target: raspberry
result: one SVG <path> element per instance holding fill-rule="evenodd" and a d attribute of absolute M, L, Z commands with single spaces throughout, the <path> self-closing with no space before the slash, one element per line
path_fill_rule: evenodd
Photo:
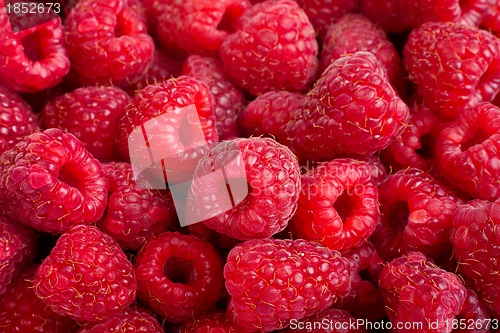
<path fill-rule="evenodd" d="M 206 332 L 229 333 L 237 333 L 236 329 L 230 324 L 223 312 L 210 312 L 208 313 L 200 314 L 184 322 L 183 323 L 178 332 L 179 333 L 202 333 Z"/>
<path fill-rule="evenodd" d="M 103 165 L 103 169 L 108 179 L 109 185 L 108 205 L 104 215 L 98 223 L 99 228 L 113 237 L 123 249 L 139 250 L 144 245 L 147 240 L 160 234 L 173 224 L 175 214 L 173 202 L 171 196 L 164 196 L 158 191 L 149 189 L 145 186 L 141 188 L 133 179 L 133 174 L 131 165 L 127 163 L 121 163 L 114 162 Z"/>
<path fill-rule="evenodd" d="M 492 203 L 480 200 L 474 200 L 457 208 L 453 216 L 453 229 L 451 235 L 451 241 L 453 245 L 453 257 L 458 261 L 458 271 L 465 279 L 468 285 L 476 291 L 479 296 L 489 308 L 494 318 L 500 318 L 500 299 L 498 296 L 500 292 L 500 277 L 495 273 L 500 267 L 496 258 L 500 245 L 496 231 L 500 221 L 500 203 Z"/>
<path fill-rule="evenodd" d="M 307 15 L 309 19 L 316 31 L 317 35 L 323 37 L 325 32 L 330 24 L 334 23 L 346 14 L 357 10 L 359 0 L 337 0 L 333 2 L 322 0 L 296 0 L 297 2 Z"/>
<path fill-rule="evenodd" d="M 280 333 L 306 332 L 315 333 L 363 333 L 367 331 L 364 328 L 357 324 L 357 319 L 353 317 L 350 313 L 344 310 L 330 308 L 322 311 L 312 316 L 305 319 L 304 322 L 297 321 L 292 323 L 288 328 L 280 331 Z"/>
<path fill-rule="evenodd" d="M 114 144 L 116 128 L 116 119 L 125 112 L 125 107 L 132 100 L 125 92 L 116 87 L 90 87 L 80 88 L 74 91 L 58 97 L 46 105 L 42 111 L 41 118 L 43 128 L 58 128 L 71 133 L 77 137 L 84 145 L 87 150 L 96 158 L 102 161 L 108 161 L 114 158 Z"/>
<path fill-rule="evenodd" d="M 490 332 L 489 328 L 491 320 L 487 307 L 479 301 L 476 293 L 472 289 L 467 289 L 467 296 L 463 307 L 460 313 L 457 317 L 459 324 L 460 320 L 464 321 L 468 323 L 473 323 L 473 325 L 469 325 L 466 329 L 456 329 L 452 332 L 475 333 L 485 332 Z"/>
<path fill-rule="evenodd" d="M 23 269 L 23 273 L 10 284 L 0 300 L 0 329 L 5 333 L 25 332 L 36 333 L 59 332 L 75 332 L 79 325 L 69 318 L 61 316 L 53 312 L 45 302 L 40 299 L 35 295 L 33 287 L 33 281 L 38 265 L 32 265 Z"/>
<path fill-rule="evenodd" d="M 220 57 L 229 76 L 241 87 L 253 95 L 259 95 L 271 90 L 307 91 L 314 80 L 316 75 L 318 47 L 315 37 L 314 29 L 303 10 L 293 0 L 277 0 L 275 1 L 267 1 L 252 6 L 238 21 L 238 30 L 226 38 L 220 48 Z"/>
<path fill-rule="evenodd" d="M 449 118 L 455 118 L 465 106 L 483 101 L 491 101 L 500 89 L 500 43 L 497 38 L 490 33 L 485 31 L 455 23 L 435 23 L 429 22 L 412 31 L 404 48 L 403 53 L 404 64 L 409 74 L 409 78 L 417 85 L 418 91 L 428 106 Z"/>
<path fill-rule="evenodd" d="M 394 333 L 415 332 L 414 328 L 406 328 L 396 329 L 399 323 L 403 328 L 407 322 L 420 325 L 418 332 L 452 332 L 452 321 L 460 312 L 464 304 L 467 292 L 459 277 L 454 274 L 441 269 L 422 254 L 417 252 L 414 252 L 396 259 L 384 267 L 380 276 L 379 284 L 386 306 L 386 311 L 393 325 Z"/>
<path fill-rule="evenodd" d="M 80 84 L 84 85 L 109 84 L 121 86 L 127 86 L 138 81 L 145 75 L 153 60 L 154 50 L 154 43 L 152 39 L 147 33 L 145 18 L 139 14 L 143 8 L 137 0 L 80 0 L 69 13 L 65 21 L 66 33 L 66 41 L 68 46 L 72 68 L 75 73 Z"/>
<path fill-rule="evenodd" d="M 0 85 L 0 129 L 0 154 L 14 146 L 21 138 L 38 130 L 39 126 L 36 116 L 29 105 L 19 96 L 14 92 Z"/>
<path fill-rule="evenodd" d="M 233 0 L 201 1 L 197 0 L 171 1 L 160 1 L 146 0 L 145 5 L 151 16 L 155 16 L 152 24 L 158 38 L 160 45 L 171 53 L 181 53 L 209 55 L 216 56 L 223 40 L 234 30 L 234 24 L 243 13 L 247 10 L 250 5 L 247 0 Z"/>
<path fill-rule="evenodd" d="M 256 99 L 249 103 L 239 116 L 239 123 L 247 135 L 259 136 L 262 135 L 270 135 L 275 137 L 277 141 L 287 146 L 290 145 L 286 131 L 286 127 L 291 118 L 293 111 L 297 109 L 305 96 L 301 94 L 285 91 L 271 91 L 257 97 Z"/>
<path fill-rule="evenodd" d="M 347 14 L 341 18 L 338 22 L 328 27 L 321 52 L 320 59 L 319 71 L 323 72 L 333 61 L 346 55 L 360 51 L 367 51 L 373 53 L 377 58 L 379 62 L 386 71 L 388 79 L 396 90 L 404 88 L 404 78 L 405 74 L 400 57 L 394 45 L 388 39 L 385 33 L 365 17 L 358 14 Z"/>
<path fill-rule="evenodd" d="M 21 225 L 13 223 L 8 219 L 0 214 L 0 295 L 2 295 L 6 290 L 9 284 L 20 272 L 23 267 L 33 259 L 36 253 L 36 237 L 33 231 Z"/>
<path fill-rule="evenodd" d="M 317 241 L 333 250 L 344 250 L 364 243 L 373 232 L 379 220 L 378 201 L 378 193 L 377 186 L 371 178 L 371 168 L 368 163 L 351 159 L 337 159 L 321 165 L 305 174 L 301 178 L 302 189 L 300 193 L 298 209 L 291 221 L 291 227 L 297 237 L 312 241 Z"/>
<path fill-rule="evenodd" d="M 469 0 L 465 1 L 455 0 L 441 0 L 437 1 L 421 0 L 363 0 L 360 4 L 360 12 L 381 27 L 383 30 L 391 32 L 404 32 L 418 27 L 426 22 L 445 22 L 454 21 L 473 26 L 477 25 L 480 21 L 483 14 L 486 10 L 486 0 Z"/>
<path fill-rule="evenodd" d="M 453 193 L 428 174 L 418 169 L 412 168 L 399 171 L 388 177 L 380 186 L 380 201 L 381 221 L 371 239 L 379 252 L 384 258 L 391 260 L 412 251 L 419 251 L 431 257 L 435 257 L 450 248 L 449 236 L 452 225 L 452 214 L 454 210 L 461 202 Z"/>
<path fill-rule="evenodd" d="M 117 135 L 118 149 L 124 158 L 143 156 L 150 148 L 161 147 L 161 154 L 176 162 L 176 172 L 180 174 L 185 171 L 190 173 L 194 169 L 199 158 L 208 151 L 208 146 L 218 141 L 216 130 L 212 96 L 207 85 L 191 77 L 182 76 L 177 78 L 173 78 L 162 83 L 147 86 L 137 94 L 127 109 L 126 113 L 118 119 L 118 125 L 119 131 Z M 135 131 L 149 122 L 150 126 L 154 126 L 151 130 L 159 128 L 163 131 L 148 138 L 146 143 L 139 141 L 143 140 L 144 133 L 141 134 L 139 140 L 130 135 Z M 191 106 L 195 107 L 200 123 L 203 135 L 194 132 L 198 130 L 197 119 L 188 119 L 193 117 L 186 108 Z"/>
<path fill-rule="evenodd" d="M 204 221 L 205 225 L 219 232 L 240 240 L 269 237 L 283 230 L 296 210 L 300 186 L 300 169 L 295 157 L 288 148 L 269 138 L 252 138 L 248 139 L 236 139 L 224 142 L 217 146 L 207 155 L 201 159 L 194 175 L 195 180 L 191 188 L 189 199 L 189 206 L 194 208 L 188 212 L 188 219 L 194 216 Z M 231 209 L 221 213 L 224 195 L 228 191 L 225 183 L 220 186 L 216 183 L 212 186 L 207 186 L 207 178 L 211 173 L 214 183 L 218 177 L 212 173 L 213 168 L 217 170 L 224 169 L 228 178 L 237 180 L 246 177 L 246 186 L 248 183 L 248 195 Z M 240 174 L 241 163 L 244 165 L 245 175 Z M 235 155 L 241 151 L 241 159 L 235 160 Z M 201 184 L 197 183 L 197 179 L 203 180 Z M 214 216 L 206 220 L 205 216 Z"/>
<path fill-rule="evenodd" d="M 287 129 L 294 151 L 300 159 L 321 160 L 328 160 L 341 156 L 369 155 L 385 148 L 400 131 L 408 119 L 408 107 L 398 96 L 387 80 L 385 72 L 382 68 L 373 54 L 366 52 L 358 52 L 336 60 L 328 67 L 302 102 L 301 107 L 295 111 Z"/>
<path fill-rule="evenodd" d="M 183 321 L 213 306 L 222 295 L 223 289 L 222 262 L 218 254 L 210 244 L 195 237 L 174 232 L 166 232 L 147 242 L 137 255 L 136 268 L 139 298 L 168 320 L 175 323 Z"/>
<path fill-rule="evenodd" d="M 40 298 L 55 312 L 61 315 L 69 317 L 77 321 L 101 321 L 119 314 L 131 304 L 135 299 L 137 285 L 133 267 L 119 246 L 112 238 L 93 226 L 77 225 L 61 236 L 49 255 L 38 268 L 33 282 L 35 294 Z"/>
<path fill-rule="evenodd" d="M 103 322 L 95 324 L 91 323 L 90 325 L 82 326 L 77 333 L 121 333 L 125 332 L 136 333 L 162 333 L 164 332 L 157 320 L 146 312 L 144 311 L 139 311 L 131 309 L 127 309 L 119 314 L 110 318 Z"/>
<path fill-rule="evenodd" d="M 64 133 L 58 129 L 50 129 L 42 132 L 38 132 L 24 138 L 13 148 L 5 152 L 0 158 L 0 201 L 7 210 L 11 218 L 22 223 L 33 227 L 41 231 L 55 233 L 64 233 L 76 224 L 89 224 L 97 221 L 102 215 L 106 206 L 106 200 L 108 185 L 100 163 L 85 149 L 82 143 L 69 133 Z"/>
<path fill-rule="evenodd" d="M 312 315 L 329 307 L 350 292 L 349 265 L 346 259 L 342 258 L 338 252 L 330 250 L 318 244 L 308 242 L 304 240 L 293 240 L 263 239 L 261 240 L 250 240 L 236 246 L 229 252 L 224 272 L 227 290 L 232 297 L 228 309 L 228 313 L 233 323 L 245 332 L 259 331 L 268 332 L 287 327 L 292 320 L 298 320 Z"/>
<path fill-rule="evenodd" d="M 65 31 L 59 18 L 54 19 L 47 22 L 15 33 L 9 20 L 3 0 L 0 4 L 0 81 L 6 83 L 15 90 L 25 92 L 35 92 L 56 86 L 68 72 L 70 68 L 68 53 L 64 41 Z"/>
<path fill-rule="evenodd" d="M 217 59 L 192 55 L 187 58 L 183 65 L 182 74 L 193 77 L 207 84 L 214 98 L 215 123 L 220 140 L 228 140 L 239 136 L 239 129 L 236 121 L 238 116 L 246 103 L 246 99 L 243 93 L 233 84 L 229 80 L 224 70 L 221 62 Z"/>
<path fill-rule="evenodd" d="M 480 26 L 493 33 L 498 37 L 500 37 L 500 1 L 496 0 L 487 0 L 487 6 L 483 14 Z"/>
<path fill-rule="evenodd" d="M 499 164 L 500 138 L 500 108 L 485 102 L 465 110 L 447 127 L 443 129 L 436 142 L 435 151 L 441 173 L 448 182 L 473 197 L 493 200 L 498 198 L 500 194 L 500 185 L 497 181 L 500 174 Z"/>

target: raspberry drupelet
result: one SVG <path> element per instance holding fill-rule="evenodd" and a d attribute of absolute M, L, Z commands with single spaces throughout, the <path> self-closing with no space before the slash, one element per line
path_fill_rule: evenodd
<path fill-rule="evenodd" d="M 137 310 L 130 308 L 123 311 L 123 312 L 104 321 L 99 323 L 92 323 L 82 326 L 76 333 L 122 333 L 126 332 L 135 333 L 164 333 L 164 332 L 157 320 L 145 311 Z"/>

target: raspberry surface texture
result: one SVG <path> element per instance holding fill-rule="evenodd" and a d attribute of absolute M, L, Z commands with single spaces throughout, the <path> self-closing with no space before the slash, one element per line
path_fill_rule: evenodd
<path fill-rule="evenodd" d="M 238 27 L 236 32 L 226 37 L 220 48 L 220 57 L 229 76 L 241 87 L 253 95 L 259 95 L 271 90 L 287 90 L 297 92 L 307 91 L 314 81 L 318 62 L 317 58 L 318 50 L 314 29 L 304 12 L 294 0 L 277 0 L 275 1 L 267 1 L 252 6 L 237 22 Z"/>
<path fill-rule="evenodd" d="M 244 332 L 252 332 L 257 331 L 268 332 L 287 327 L 292 319 L 302 319 L 327 308 L 349 293 L 351 288 L 349 264 L 338 252 L 330 250 L 318 244 L 308 242 L 304 240 L 293 240 L 264 239 L 260 240 L 250 240 L 236 246 L 230 251 L 224 270 L 224 276 L 226 280 L 226 287 L 232 298 L 228 307 L 228 314 L 235 325 Z"/>
<path fill-rule="evenodd" d="M 299 159 L 322 160 L 328 160 L 336 157 L 369 155 L 385 148 L 400 131 L 408 118 L 408 107 L 400 98 L 387 80 L 385 71 L 379 64 L 374 55 L 368 52 L 358 52 L 336 60 L 330 65 L 316 82 L 314 87 L 303 100 L 301 106 L 294 113 L 292 118 L 287 127 L 288 135 L 292 143 L 292 150 L 298 155 Z"/>
<path fill-rule="evenodd" d="M 138 285 L 138 294 L 139 298 L 168 320 L 177 323 L 188 319 L 200 312 L 209 309 L 222 297 L 223 289 L 223 264 L 219 255 L 210 243 L 189 235 L 182 235 L 176 232 L 165 232 L 157 237 L 149 240 L 139 252 L 135 263 Z"/>
<path fill-rule="evenodd" d="M 42 132 L 37 132 L 23 139 L 14 147 L 3 154 L 0 160 L 0 202 L 7 210 L 9 216 L 13 219 L 43 232 L 64 233 L 73 226 L 79 224 L 90 224 L 96 222 L 102 215 L 106 206 L 108 186 L 101 164 L 86 150 L 82 143 L 71 134 L 65 133 L 58 129 L 49 129 Z"/>
<path fill-rule="evenodd" d="M 229 321 L 228 321 L 224 312 L 210 312 L 206 313 L 200 314 L 188 320 L 184 321 L 180 328 L 178 333 L 201 333 L 206 332 L 229 333 L 234 333 L 238 332 Z"/>
<path fill-rule="evenodd" d="M 102 87 L 90 87 L 80 88 L 65 94 L 48 103 L 42 111 L 41 116 L 42 127 L 47 128 L 59 128 L 76 136 L 84 145 L 87 150 L 96 158 L 102 161 L 108 161 L 113 159 L 115 154 L 114 149 L 115 133 L 117 132 L 116 123 L 116 119 L 125 112 L 125 108 L 131 99 L 121 88 L 104 86 Z"/>
<path fill-rule="evenodd" d="M 374 231 L 380 217 L 378 209 L 378 190 L 376 184 L 371 178 L 371 168 L 368 163 L 348 158 L 334 160 L 321 165 L 301 176 L 301 189 L 297 211 L 291 222 L 291 228 L 297 237 L 312 241 L 317 241 L 334 250 L 348 249 L 354 246 L 362 245 Z"/>
<path fill-rule="evenodd" d="M 164 331 L 156 319 L 144 311 L 139 311 L 131 309 L 127 309 L 119 314 L 108 319 L 101 323 L 87 325 L 80 328 L 76 333 L 121 333 L 125 332 L 130 333 L 163 333 Z"/>
<path fill-rule="evenodd" d="M 365 333 L 366 331 L 364 328 L 360 327 L 356 324 L 356 318 L 346 311 L 340 309 L 330 308 L 322 311 L 312 316 L 306 318 L 303 322 L 299 321 L 293 323 L 290 327 L 280 331 L 282 333 L 302 332 L 315 333 Z"/>

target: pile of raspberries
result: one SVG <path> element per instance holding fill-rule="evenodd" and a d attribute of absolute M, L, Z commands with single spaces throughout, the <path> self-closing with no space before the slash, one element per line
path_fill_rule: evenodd
<path fill-rule="evenodd" d="M 43 19 L 52 4 L 0 0 L 0 332 L 51 333 L 230 333 L 293 332 L 472 333 L 500 331 L 500 0 L 82 0 L 63 3 L 61 15 Z M 140 154 L 151 160 L 151 167 L 141 171 L 134 162 Z M 153 186 L 161 177 L 164 186 Z M 224 194 L 233 195 L 224 203 Z"/>

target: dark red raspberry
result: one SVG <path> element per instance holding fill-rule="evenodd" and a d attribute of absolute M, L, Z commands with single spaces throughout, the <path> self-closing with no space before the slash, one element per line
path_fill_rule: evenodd
<path fill-rule="evenodd" d="M 33 287 L 33 281 L 38 265 L 34 265 L 24 268 L 22 274 L 10 284 L 0 300 L 0 328 L 3 333 L 30 332 L 31 333 L 49 333 L 56 332 L 75 333 L 79 325 L 69 318 L 54 313 L 47 304 L 35 295 Z"/>
<path fill-rule="evenodd" d="M 304 99 L 301 106 L 295 111 L 292 119 L 289 123 L 287 129 L 289 137 L 292 142 L 292 147 L 300 159 L 321 160 L 329 160 L 338 156 L 369 155 L 386 147 L 395 136 L 400 132 L 408 117 L 408 107 L 400 98 L 387 80 L 385 70 L 381 67 L 373 54 L 366 52 L 357 52 L 336 60 L 330 65 Z"/>
<path fill-rule="evenodd" d="M 25 29 L 15 33 L 9 20 L 3 0 L 0 4 L 0 81 L 18 91 L 27 92 L 35 92 L 56 86 L 68 72 L 70 68 L 70 64 L 64 40 L 65 32 L 60 19 L 56 18 L 40 25 Z"/>
<path fill-rule="evenodd" d="M 478 200 L 474 200 L 458 208 L 453 215 L 453 230 L 451 234 L 451 239 L 453 246 L 453 257 L 457 260 L 458 266 L 458 271 L 465 279 L 468 285 L 476 291 L 481 300 L 488 306 L 493 317 L 499 319 L 500 315 L 500 277 L 496 272 L 500 269 L 499 263 L 497 259 L 497 254 L 500 248 L 500 243 L 497 232 L 500 221 L 500 204 Z"/>
<path fill-rule="evenodd" d="M 245 0 L 225 0 L 209 1 L 189 0 L 161 1 L 145 0 L 145 6 L 152 22 L 153 31 L 155 32 L 162 47 L 171 53 L 180 53 L 210 55 L 216 56 L 221 44 L 228 35 L 233 32 L 235 23 L 238 19 L 251 5 Z"/>
<path fill-rule="evenodd" d="M 488 309 L 478 298 L 476 293 L 472 289 L 467 289 L 467 296 L 463 307 L 460 313 L 457 317 L 456 328 L 452 331 L 455 333 L 483 333 L 490 332 L 489 328 L 492 328 L 490 313 L 489 315 Z M 463 325 L 464 322 L 467 325 Z M 493 332 L 494 330 L 490 331 Z"/>
<path fill-rule="evenodd" d="M 92 323 L 89 325 L 82 326 L 77 333 L 125 333 L 123 332 L 132 333 L 164 333 L 164 332 L 157 320 L 145 311 L 139 311 L 131 309 L 126 309 L 125 311 L 102 322 L 96 324 Z"/>
<path fill-rule="evenodd" d="M 207 85 L 191 77 L 183 76 L 177 78 L 173 78 L 161 83 L 150 85 L 138 92 L 124 115 L 118 119 L 118 125 L 119 130 L 117 138 L 119 152 L 127 160 L 139 160 L 151 155 L 157 158 L 168 158 L 170 164 L 175 160 L 175 165 L 168 165 L 167 168 L 175 168 L 172 173 L 190 172 L 191 177 L 199 158 L 207 152 L 210 145 L 218 141 L 218 137 L 216 129 L 212 96 Z M 193 107 L 196 114 L 189 113 Z M 153 163 L 162 163 L 154 159 Z"/>
<path fill-rule="evenodd" d="M 500 176 L 499 160 L 500 144 L 500 108 L 490 103 L 485 102 L 466 109 L 447 127 L 443 129 L 436 142 L 435 150 L 440 170 L 444 178 L 453 186 L 476 198 L 494 200 L 500 197 L 500 185 L 497 180 Z"/>
<path fill-rule="evenodd" d="M 292 0 L 275 0 L 256 4 L 243 15 L 238 22 L 238 30 L 226 38 L 220 48 L 220 56 L 227 72 L 234 80 L 240 86 L 251 94 L 259 95 L 271 90 L 307 91 L 315 78 L 318 61 L 317 59 L 318 49 L 314 29 L 303 10 Z"/>
<path fill-rule="evenodd" d="M 357 319 L 348 312 L 344 310 L 329 308 L 317 313 L 310 317 L 305 318 L 303 321 L 293 321 L 289 327 L 278 332 L 282 333 L 306 332 L 309 333 L 363 333 L 367 331 L 363 326 L 357 323 Z"/>
<path fill-rule="evenodd" d="M 214 106 L 216 127 L 220 140 L 228 140 L 239 136 L 239 130 L 237 122 L 237 118 L 241 111 L 246 106 L 246 99 L 242 91 L 229 81 L 222 64 L 219 60 L 212 58 L 192 55 L 185 60 L 182 70 L 182 74 L 193 77 L 207 84 L 214 98 Z"/>
<path fill-rule="evenodd" d="M 50 129 L 45 131 L 32 134 L 24 138 L 14 147 L 3 154 L 0 160 L 0 201 L 7 210 L 11 218 L 22 223 L 33 227 L 41 231 L 55 233 L 64 233 L 76 224 L 89 224 L 97 221 L 102 215 L 106 207 L 106 202 L 108 186 L 101 164 L 86 150 L 81 142 L 71 134 L 65 133 L 58 129 Z"/>
<path fill-rule="evenodd" d="M 165 232 L 157 237 L 149 240 L 139 252 L 135 263 L 138 285 L 138 297 L 171 322 L 181 322 L 190 318 L 200 312 L 208 309 L 214 305 L 222 295 L 223 287 L 222 262 L 217 252 L 210 244 L 195 237 L 174 232 Z"/>
<path fill-rule="evenodd" d="M 368 163 L 352 159 L 337 159 L 321 165 L 301 176 L 301 189 L 297 211 L 290 223 L 293 231 L 296 236 L 307 240 L 320 242 L 331 249 L 337 250 L 346 249 L 363 244 L 373 232 L 379 220 L 378 199 L 378 189 L 372 178 L 371 167 Z"/>
<path fill-rule="evenodd" d="M 183 323 L 178 332 L 179 333 L 234 333 L 238 332 L 228 320 L 223 312 L 210 312 L 197 315 L 188 320 Z"/>
<path fill-rule="evenodd" d="M 357 11 L 359 0 L 337 0 L 333 2 L 322 0 L 295 0 L 305 12 L 316 31 L 317 35 L 323 37 L 325 32 L 330 24 L 334 23 L 347 13 Z"/>
<path fill-rule="evenodd" d="M 389 82 L 393 85 L 395 89 L 403 91 L 405 83 L 404 81 L 405 75 L 402 63 L 399 55 L 394 45 L 388 39 L 386 34 L 364 16 L 357 14 L 347 14 L 334 24 L 328 27 L 321 52 L 320 59 L 319 71 L 322 72 L 334 61 L 346 55 L 360 51 L 367 51 L 373 53 L 386 71 Z"/>
<path fill-rule="evenodd" d="M 169 195 L 162 195 L 159 191 L 150 189 L 146 186 L 141 186 L 135 182 L 131 165 L 127 163 L 121 163 L 113 162 L 103 165 L 103 169 L 107 177 L 110 187 L 109 186 L 108 204 L 107 209 L 98 224 L 101 230 L 112 236 L 122 248 L 126 249 L 139 250 L 145 243 L 149 239 L 156 236 L 165 231 L 172 225 L 175 217 L 175 208 L 172 199 Z"/>
<path fill-rule="evenodd" d="M 40 298 L 55 312 L 61 315 L 67 316 L 77 321 L 101 321 L 119 314 L 135 300 L 137 286 L 134 270 L 132 265 L 117 243 L 109 236 L 93 226 L 77 225 L 61 236 L 49 255 L 42 263 L 36 273 L 33 284 L 36 295 Z"/>
<path fill-rule="evenodd" d="M 380 201 L 381 221 L 371 238 L 379 253 L 387 260 L 391 260 L 412 251 L 419 251 L 433 258 L 450 248 L 449 236 L 452 225 L 452 213 L 461 202 L 453 192 L 449 190 L 428 174 L 418 169 L 411 168 L 396 172 L 387 178 L 380 186 Z"/>
<path fill-rule="evenodd" d="M 224 142 L 215 147 L 210 153 L 201 159 L 194 175 L 194 180 L 189 195 L 188 206 L 193 208 L 187 212 L 189 224 L 204 220 L 205 225 L 219 232 L 240 240 L 269 237 L 283 230 L 296 210 L 300 187 L 300 169 L 296 158 L 288 148 L 269 138 L 251 138 L 249 139 L 236 139 Z M 218 176 L 215 170 L 225 173 L 233 194 L 232 199 L 234 203 L 229 210 L 224 209 L 228 190 L 226 182 Z M 240 195 L 241 189 L 236 186 L 248 188 L 247 196 Z"/>
<path fill-rule="evenodd" d="M 277 141 L 287 146 L 290 146 L 286 129 L 286 127 L 291 118 L 293 113 L 299 106 L 305 95 L 286 91 L 270 91 L 258 97 L 247 105 L 245 109 L 239 114 L 239 123 L 243 129 L 246 135 L 251 136 L 270 135 L 276 138 Z"/>
<path fill-rule="evenodd" d="M 404 54 L 403 61 L 410 78 L 417 86 L 418 92 L 423 98 L 426 104 L 446 117 L 454 118 L 469 104 L 473 104 L 483 101 L 491 101 L 500 89 L 500 41 L 489 32 L 460 24 L 456 23 L 437 23 L 429 22 L 412 31 L 404 48 Z"/>
<path fill-rule="evenodd" d="M 76 74 L 78 83 L 82 85 L 111 84 L 121 86 L 127 86 L 138 81 L 145 75 L 153 60 L 154 50 L 154 43 L 152 39 L 147 33 L 146 21 L 144 16 L 140 14 L 142 10 L 142 6 L 138 0 L 80 0 L 69 13 L 65 21 L 66 33 L 66 41 L 68 46 L 72 68 Z"/>
<path fill-rule="evenodd" d="M 36 236 L 33 231 L 19 224 L 13 223 L 5 216 L 0 215 L 0 295 L 2 295 L 6 290 L 9 284 L 20 272 L 25 265 L 32 261 L 36 253 Z"/>
<path fill-rule="evenodd" d="M 420 332 L 424 333 L 439 332 L 451 332 L 453 320 L 458 316 L 465 302 L 467 291 L 459 277 L 440 268 L 422 254 L 417 252 L 414 252 L 396 259 L 384 267 L 380 276 L 379 284 L 386 306 L 386 311 L 392 323 L 395 333 L 401 333 Z M 398 325 L 404 328 L 396 329 Z M 417 329 L 416 325 L 421 325 Z"/>
<path fill-rule="evenodd" d="M 453 21 L 472 26 L 477 25 L 480 21 L 482 16 L 486 10 L 486 0 L 469 0 L 465 1 L 455 0 L 364 0 L 360 2 L 360 12 L 382 28 L 383 30 L 391 32 L 400 32 L 407 31 L 418 27 L 426 22 L 446 22 Z"/>
<path fill-rule="evenodd" d="M 201 223 L 197 223 L 186 226 L 190 234 L 198 238 L 209 242 L 216 248 L 226 249 L 229 250 L 242 241 L 220 233 L 212 229 L 208 228 L 205 224 Z"/>
<path fill-rule="evenodd" d="M 437 165 L 434 152 L 435 142 L 441 131 L 447 124 L 445 119 L 434 112 L 426 105 L 420 103 L 416 103 L 410 107 L 410 119 L 408 124 L 400 134 L 389 145 L 381 154 L 381 158 L 390 166 L 393 171 L 414 167 L 427 172 L 436 172 Z"/>
<path fill-rule="evenodd" d="M 298 320 L 312 315 L 327 308 L 348 294 L 351 288 L 349 263 L 336 251 L 332 251 L 316 243 L 311 243 L 304 240 L 293 240 L 264 239 L 260 240 L 250 240 L 236 246 L 229 253 L 224 271 L 227 290 L 232 297 L 228 309 L 228 314 L 235 325 L 245 332 L 268 332 L 287 327 L 292 320 Z"/>
<path fill-rule="evenodd" d="M 41 116 L 41 123 L 44 128 L 59 128 L 76 136 L 84 145 L 87 150 L 96 158 L 102 161 L 108 161 L 113 159 L 115 154 L 114 148 L 115 136 L 117 131 L 116 124 L 116 120 L 120 115 L 124 113 L 127 105 L 132 99 L 121 88 L 104 86 L 100 87 L 96 86 L 80 88 L 74 91 L 58 97 L 46 105 L 42 111 Z"/>
<path fill-rule="evenodd" d="M 25 136 L 31 134 L 39 129 L 39 125 L 36 116 L 29 105 L 19 96 L 14 92 L 0 84 L 0 155 L 6 150 L 12 147 L 21 139 Z"/>

